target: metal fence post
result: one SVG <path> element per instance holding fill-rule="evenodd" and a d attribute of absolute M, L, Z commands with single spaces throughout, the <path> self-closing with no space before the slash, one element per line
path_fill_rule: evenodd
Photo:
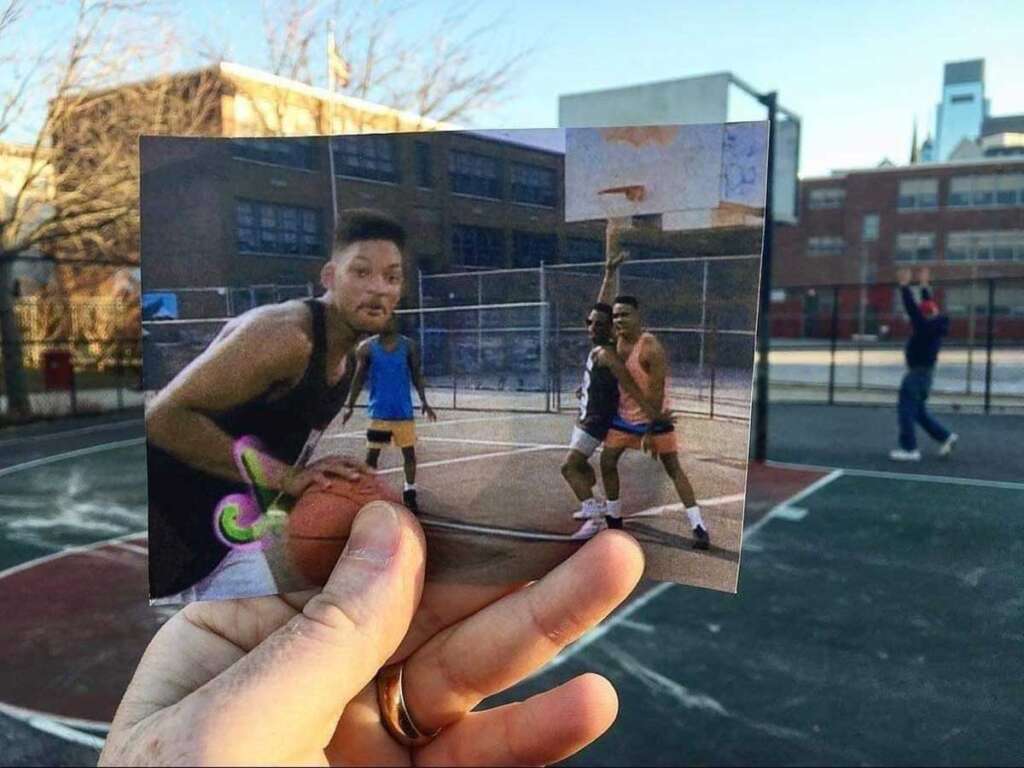
<path fill-rule="evenodd" d="M 831 323 L 830 359 L 828 393 L 828 404 L 833 406 L 834 402 L 835 374 L 838 331 L 839 301 L 839 286 L 833 286 L 832 316 Z"/>
<path fill-rule="evenodd" d="M 713 420 L 714 418 L 717 360 L 717 344 L 718 340 L 717 333 L 717 327 L 713 324 L 711 328 L 711 345 L 709 351 L 710 376 L 709 395 L 709 418 Z"/>
<path fill-rule="evenodd" d="M 539 278 L 539 290 L 540 312 L 539 320 L 540 346 L 540 384 L 545 394 L 545 412 L 551 411 L 549 358 L 548 353 L 548 326 L 546 292 L 546 284 L 545 263 L 542 259 L 538 268 Z"/>
<path fill-rule="evenodd" d="M 989 277 L 988 282 L 987 330 L 986 347 L 986 362 L 984 408 L 986 415 L 990 412 L 991 403 L 992 359 L 994 340 L 994 314 L 995 280 Z"/>

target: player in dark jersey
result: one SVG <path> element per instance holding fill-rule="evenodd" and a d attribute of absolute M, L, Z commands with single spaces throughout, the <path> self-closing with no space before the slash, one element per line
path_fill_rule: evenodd
<path fill-rule="evenodd" d="M 216 539 L 212 522 L 213 510 L 227 495 L 249 491 L 232 454 L 238 438 L 256 437 L 265 450 L 266 489 L 296 497 L 312 484 L 328 485 L 333 477 L 356 479 L 369 468 L 355 459 L 337 456 L 306 468 L 295 466 L 312 433 L 325 428 L 343 407 L 353 369 L 352 352 L 360 336 L 384 329 L 400 299 L 403 280 L 402 255 L 406 235 L 401 225 L 383 213 L 367 210 L 351 210 L 342 213 L 330 258 L 320 274 L 326 293 L 320 298 L 259 307 L 229 322 L 209 346 L 152 399 L 146 414 L 149 493 L 150 596 L 178 601 L 273 594 L 276 584 L 266 558 L 261 552 L 230 550 Z"/>
<path fill-rule="evenodd" d="M 577 519 L 600 520 L 604 514 L 604 502 L 595 496 L 596 474 L 588 460 L 607 435 L 618 409 L 620 387 L 650 409 L 652 420 L 663 415 L 647 402 L 639 388 L 615 351 L 612 320 L 612 308 L 606 303 L 596 303 L 588 315 L 587 322 L 588 336 L 594 346 L 588 354 L 582 384 L 579 390 L 579 415 L 571 437 L 570 448 L 561 467 L 562 474 L 582 505 L 573 517 Z M 599 528 L 586 524 L 576 534 L 576 538 L 588 538 L 596 533 Z"/>

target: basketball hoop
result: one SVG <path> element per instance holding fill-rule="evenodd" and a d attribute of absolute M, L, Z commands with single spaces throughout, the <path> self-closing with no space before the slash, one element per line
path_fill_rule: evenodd
<path fill-rule="evenodd" d="M 597 194 L 603 210 L 607 219 L 630 219 L 638 213 L 640 205 L 646 197 L 646 189 L 644 185 L 624 185 L 600 190 Z"/>

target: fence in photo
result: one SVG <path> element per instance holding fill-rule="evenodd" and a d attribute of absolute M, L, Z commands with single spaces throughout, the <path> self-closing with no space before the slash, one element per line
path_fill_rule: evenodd
<path fill-rule="evenodd" d="M 905 367 L 903 350 L 912 328 L 903 307 L 898 286 L 888 283 L 787 287 L 772 305 L 772 344 L 769 363 L 772 399 L 826 403 L 895 403 Z M 1024 408 L 1024 278 L 986 278 L 937 281 L 931 288 L 942 312 L 949 317 L 949 335 L 944 341 L 935 371 L 932 400 L 938 404 L 985 411 Z M 920 288 L 912 285 L 915 298 L 920 299 Z"/>
<path fill-rule="evenodd" d="M 419 309 L 402 310 L 402 329 L 422 345 L 425 374 L 441 405 L 445 407 L 535 411 L 572 411 L 578 406 L 575 395 L 590 346 L 584 321 L 597 297 L 603 275 L 602 261 L 506 270 L 492 270 L 419 276 Z M 673 410 L 714 417 L 749 418 L 750 391 L 759 261 L 757 256 L 702 258 L 667 258 L 628 262 L 621 268 L 615 293 L 634 295 L 639 301 L 647 329 L 657 335 L 668 353 L 671 375 L 667 392 Z"/>

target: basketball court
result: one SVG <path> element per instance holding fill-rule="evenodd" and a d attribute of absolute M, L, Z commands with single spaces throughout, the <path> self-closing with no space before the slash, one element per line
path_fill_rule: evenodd
<path fill-rule="evenodd" d="M 1024 757 L 1012 735 L 1019 714 L 1024 666 L 1015 650 L 1022 636 L 1020 549 L 1024 484 L 995 478 L 1024 476 L 1024 460 L 1012 454 L 996 465 L 991 430 L 1019 431 L 1019 418 L 942 414 L 965 439 L 952 462 L 930 457 L 915 467 L 894 466 L 882 460 L 893 415 L 890 409 L 774 406 L 771 453 L 787 463 L 751 467 L 742 571 L 737 595 L 645 582 L 625 608 L 508 696 L 523 696 L 588 669 L 610 676 L 620 691 L 622 712 L 611 734 L 573 760 L 575 764 L 616 765 L 638 755 L 665 762 L 766 763 L 982 762 L 1017 763 Z M 13 763 L 94 761 L 104 729 L 147 641 L 169 613 L 146 605 L 142 425 L 136 420 L 39 428 L 0 443 L 0 496 L 5 502 L 0 527 L 0 597 L 6 628 L 3 651 L 10 671 L 0 692 L 0 736 Z M 494 454 L 540 459 L 557 440 L 541 415 L 445 412 L 438 426 L 421 428 L 424 440 L 423 488 L 431 475 L 464 478 L 494 458 L 471 458 Z M 689 460 L 716 467 L 716 482 L 700 496 L 734 494 L 733 476 L 712 449 L 697 443 Z M 712 535 L 734 514 L 730 501 L 709 508 Z M 557 482 L 534 486 L 553 505 L 563 496 Z M 513 445 L 452 444 L 447 433 L 456 430 L 458 439 L 517 443 Z M 717 550 L 682 554 L 713 563 L 727 554 Z M 504 528 L 500 513 L 479 522 Z M 339 445 L 359 440 L 343 432 L 334 435 Z M 715 447 L 731 427 L 708 437 Z M 834 431 L 808 429 L 838 420 Z M 686 432 L 698 441 L 700 419 Z"/>

